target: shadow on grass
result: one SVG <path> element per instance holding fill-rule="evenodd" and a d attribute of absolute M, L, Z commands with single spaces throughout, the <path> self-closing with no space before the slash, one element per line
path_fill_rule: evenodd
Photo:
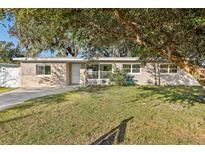
<path fill-rule="evenodd" d="M 144 90 L 144 93 L 140 94 L 140 97 L 148 98 L 149 97 L 152 99 L 163 99 L 169 102 L 174 103 L 176 102 L 187 103 L 191 105 L 194 105 L 194 103 L 201 103 L 205 104 L 205 92 L 203 88 L 199 86 L 189 86 L 191 87 L 185 86 L 153 86 L 145 87 L 147 86 L 143 86 L 138 88 Z"/>
<path fill-rule="evenodd" d="M 8 122 L 17 121 L 17 123 L 19 119 L 20 120 L 24 118 L 30 117 L 34 115 L 44 113 L 41 111 L 39 112 L 38 112 L 30 114 L 20 116 L 13 118 L 1 121 L 0 120 L 0 125 Z"/>
<path fill-rule="evenodd" d="M 91 143 L 91 145 L 111 145 L 115 143 L 118 144 L 120 144 L 124 142 L 125 135 L 126 131 L 127 123 L 128 122 L 132 119 L 134 118 L 132 117 L 129 118 L 124 120 L 117 126 L 111 130 L 107 133 L 100 137 L 98 139 Z"/>

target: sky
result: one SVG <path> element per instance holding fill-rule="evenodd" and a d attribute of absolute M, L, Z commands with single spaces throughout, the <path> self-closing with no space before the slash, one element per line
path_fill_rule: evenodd
<path fill-rule="evenodd" d="M 4 22 L 0 22 L 0 41 L 2 41 L 13 42 L 16 46 L 18 44 L 18 40 L 14 37 L 10 36 L 8 32 L 8 26 L 11 25 L 12 25 L 12 23 L 7 21 L 2 21 Z M 5 26 L 3 26 L 4 23 Z"/>
<path fill-rule="evenodd" d="M 9 25 L 10 27 L 13 23 L 11 21 L 7 21 L 3 20 L 5 21 L 0 21 L 0 41 L 13 42 L 15 46 L 18 44 L 18 39 L 14 37 L 9 35 L 8 31 Z M 41 57 L 48 57 L 55 56 L 55 54 L 53 55 L 52 56 L 50 51 L 44 51 L 38 56 Z M 3 26 L 4 25 L 6 26 Z"/>

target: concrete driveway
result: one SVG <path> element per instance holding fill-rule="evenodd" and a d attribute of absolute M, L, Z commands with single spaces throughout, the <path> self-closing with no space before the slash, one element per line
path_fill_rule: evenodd
<path fill-rule="evenodd" d="M 44 96 L 54 94 L 70 91 L 76 90 L 79 89 L 80 86 L 78 86 L 74 85 L 74 86 L 61 87 L 49 88 L 20 88 L 9 92 L 1 93 L 0 96 L 0 110 L 2 110 L 13 106 L 17 104 L 19 104 L 25 101 L 30 99 Z"/>

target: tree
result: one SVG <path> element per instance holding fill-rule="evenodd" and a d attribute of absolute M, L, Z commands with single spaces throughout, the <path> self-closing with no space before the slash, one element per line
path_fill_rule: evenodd
<path fill-rule="evenodd" d="M 10 42 L 0 41 L 0 62 L 4 62 L 9 63 L 13 62 L 12 59 L 13 57 L 17 57 L 21 56 L 22 57 L 23 55 L 19 47 L 17 46 L 16 48 L 12 42 Z"/>
<path fill-rule="evenodd" d="M 143 50 L 142 55 L 149 55 L 148 53 L 166 58 L 194 76 L 197 81 L 205 88 L 205 74 L 196 61 L 204 60 L 205 50 L 205 9 L 7 9 L 2 12 L 15 16 L 16 22 L 15 26 L 11 30 L 12 34 L 16 35 L 20 39 L 21 45 L 33 50 L 52 49 L 65 50 L 64 44 L 65 45 L 69 44 L 68 33 L 75 34 L 76 42 L 80 48 L 87 49 L 92 48 L 92 50 L 86 50 L 84 51 L 96 52 L 93 49 L 100 47 L 110 47 L 120 42 L 126 41 L 129 49 L 134 46 Z"/>
<path fill-rule="evenodd" d="M 1 9 L 1 12 L 0 19 L 15 20 L 16 24 L 10 28 L 9 33 L 13 36 L 18 37 L 21 48 L 26 49 L 27 55 L 31 56 L 35 56 L 44 51 L 48 50 L 52 52 L 59 51 L 58 56 L 68 56 L 69 54 L 75 58 L 80 50 L 78 46 L 75 33 L 73 30 L 71 34 L 68 27 L 63 27 L 64 23 L 60 19 L 62 13 L 55 9 L 40 9 L 42 10 L 34 9 Z M 57 23 L 61 23 L 63 25 L 58 27 Z M 23 13 L 29 13 L 26 15 Z"/>

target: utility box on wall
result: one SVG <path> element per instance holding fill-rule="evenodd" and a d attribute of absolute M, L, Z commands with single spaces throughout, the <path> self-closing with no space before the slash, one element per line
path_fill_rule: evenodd
<path fill-rule="evenodd" d="M 21 73 L 19 65 L 14 64 L 0 63 L 0 87 L 20 87 L 20 83 L 21 81 L 20 77 L 21 77 L 20 73 Z"/>

